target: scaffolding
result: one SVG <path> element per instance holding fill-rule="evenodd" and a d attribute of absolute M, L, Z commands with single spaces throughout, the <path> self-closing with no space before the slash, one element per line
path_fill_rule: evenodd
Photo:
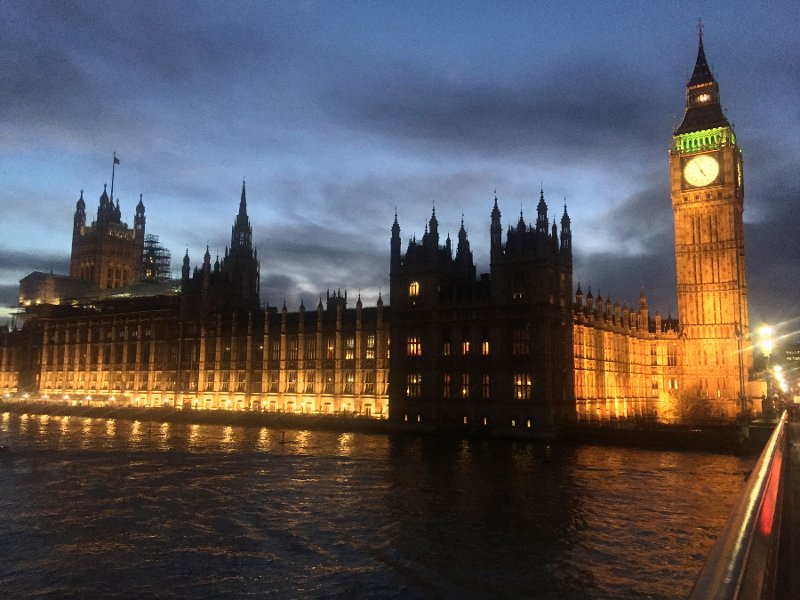
<path fill-rule="evenodd" d="M 153 234 L 146 234 L 144 241 L 144 246 L 142 260 L 142 279 L 146 281 L 159 281 L 171 278 L 171 253 L 167 248 L 160 244 L 158 236 Z"/>

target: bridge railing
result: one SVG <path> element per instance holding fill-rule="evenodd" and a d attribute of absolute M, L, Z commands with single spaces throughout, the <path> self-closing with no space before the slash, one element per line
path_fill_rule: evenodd
<path fill-rule="evenodd" d="M 785 463 L 788 459 L 787 446 L 787 415 L 784 411 L 780 418 L 749 478 L 746 487 L 728 519 L 689 595 L 690 600 L 711 599 L 725 600 L 743 598 L 773 598 L 777 566 L 782 504 L 785 482 Z"/>

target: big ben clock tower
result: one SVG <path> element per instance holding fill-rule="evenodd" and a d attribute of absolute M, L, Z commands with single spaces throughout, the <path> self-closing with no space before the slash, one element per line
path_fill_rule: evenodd
<path fill-rule="evenodd" d="M 680 391 L 688 397 L 706 399 L 714 412 L 733 419 L 741 409 L 747 374 L 751 361 L 747 340 L 749 336 L 748 313 L 744 258 L 743 204 L 744 195 L 742 157 L 732 127 L 724 115 L 720 102 L 718 85 L 707 63 L 701 29 L 696 64 L 686 89 L 686 108 L 682 122 L 674 133 L 670 159 L 671 198 L 674 214 L 679 323 L 683 340 L 682 355 L 683 376 Z"/>

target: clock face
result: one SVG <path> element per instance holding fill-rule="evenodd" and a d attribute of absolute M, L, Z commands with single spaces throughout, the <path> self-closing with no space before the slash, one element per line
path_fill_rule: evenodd
<path fill-rule="evenodd" d="M 684 167 L 684 176 L 686 181 L 691 185 L 697 187 L 705 186 L 716 180 L 719 173 L 719 164 L 713 156 L 707 155 L 700 155 L 689 160 Z"/>

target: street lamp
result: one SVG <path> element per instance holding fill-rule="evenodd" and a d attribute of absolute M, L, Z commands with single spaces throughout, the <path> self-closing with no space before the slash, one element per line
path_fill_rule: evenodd
<path fill-rule="evenodd" d="M 771 415 L 772 411 L 770 393 L 769 369 L 770 357 L 774 348 L 774 342 L 772 338 L 773 331 L 771 326 L 761 326 L 758 331 L 759 339 L 760 337 L 759 345 L 766 362 L 764 373 L 766 388 L 766 393 L 762 403 L 762 416 L 766 417 Z"/>

